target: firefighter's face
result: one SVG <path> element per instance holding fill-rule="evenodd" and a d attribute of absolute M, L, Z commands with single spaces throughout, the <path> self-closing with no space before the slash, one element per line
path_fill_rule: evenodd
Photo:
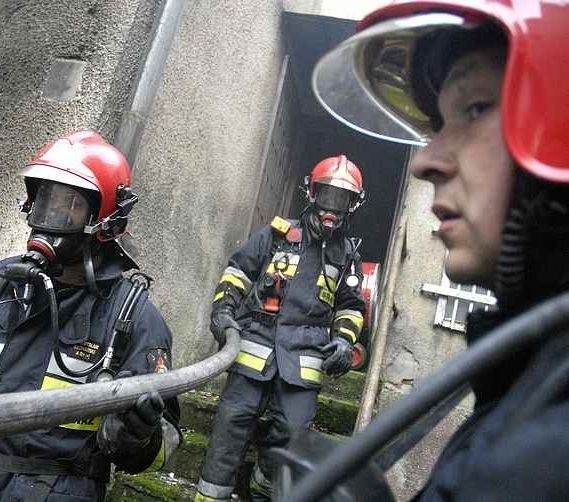
<path fill-rule="evenodd" d="M 502 132 L 500 116 L 500 93 L 503 77 L 505 56 L 504 51 L 497 49 L 488 49 L 483 51 L 474 52 L 458 60 L 449 72 L 439 96 L 438 105 L 443 121 L 443 126 L 430 143 L 418 152 L 411 164 L 412 173 L 417 177 L 432 182 L 434 189 L 433 213 L 440 219 L 439 235 L 449 252 L 446 265 L 446 272 L 452 280 L 462 283 L 473 283 L 492 287 L 501 241 L 501 232 L 507 215 L 513 182 L 513 163 L 507 150 Z"/>

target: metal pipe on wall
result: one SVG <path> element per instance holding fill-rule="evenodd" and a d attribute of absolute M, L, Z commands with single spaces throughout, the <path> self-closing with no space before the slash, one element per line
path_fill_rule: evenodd
<path fill-rule="evenodd" d="M 373 410 L 380 383 L 380 378 L 388 331 L 392 315 L 392 308 L 394 300 L 396 280 L 398 275 L 403 255 L 405 238 L 407 227 L 406 219 L 402 218 L 399 223 L 387 263 L 386 277 L 384 291 L 381 296 L 377 330 L 373 339 L 372 351 L 362 394 L 362 398 L 354 430 L 357 432 L 363 430 L 371 421 L 373 414 Z"/>
<path fill-rule="evenodd" d="M 114 145 L 124 154 L 133 169 L 144 129 L 151 111 L 159 87 L 161 82 L 166 62 L 181 20 L 186 0 L 164 0 L 162 9 L 155 25 L 149 48 L 138 77 L 135 83 L 131 102 L 128 108 L 124 113 L 120 124 L 115 134 Z"/>
<path fill-rule="evenodd" d="M 378 320 L 376 324 L 377 328 L 372 339 L 372 348 L 361 400 L 357 418 L 354 428 L 354 432 L 362 431 L 371 422 L 375 403 L 380 386 L 380 379 L 389 326 L 393 316 L 392 310 L 394 302 L 396 280 L 399 274 L 401 262 L 404 257 L 407 228 L 407 219 L 403 216 L 404 204 L 406 198 L 409 179 L 409 163 L 417 149 L 412 147 L 407 150 L 405 165 L 405 170 L 400 182 L 398 201 L 394 214 L 394 219 L 390 235 L 390 242 L 383 272 L 382 283 L 380 289 L 380 300 Z"/>

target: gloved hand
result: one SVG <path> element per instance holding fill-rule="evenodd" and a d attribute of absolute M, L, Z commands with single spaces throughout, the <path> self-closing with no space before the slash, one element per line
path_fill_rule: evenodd
<path fill-rule="evenodd" d="M 228 307 L 220 307 L 212 311 L 211 316 L 210 330 L 218 343 L 220 349 L 226 344 L 226 337 L 225 330 L 228 328 L 233 328 L 241 332 L 241 328 L 235 319 L 234 311 Z"/>
<path fill-rule="evenodd" d="M 331 342 L 322 348 L 322 352 L 326 357 L 322 365 L 322 369 L 329 375 L 341 376 L 350 370 L 352 362 L 352 346 L 349 341 L 342 337 L 338 336 L 332 338 Z"/>
<path fill-rule="evenodd" d="M 125 412 L 106 415 L 97 433 L 97 442 L 101 451 L 107 455 L 111 461 L 128 472 L 138 472 L 146 467 L 138 467 L 138 463 L 130 461 L 128 457 L 136 457 L 142 449 L 148 449 L 148 455 L 140 455 L 141 459 L 146 456 L 153 458 L 157 453 L 161 445 L 162 436 L 161 431 L 161 420 L 165 405 L 160 395 L 155 391 L 140 396 L 134 406 Z"/>

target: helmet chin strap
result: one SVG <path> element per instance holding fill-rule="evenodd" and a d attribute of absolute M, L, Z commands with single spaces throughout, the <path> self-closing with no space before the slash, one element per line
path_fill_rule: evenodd
<path fill-rule="evenodd" d="M 96 296 L 100 298 L 106 298 L 96 284 L 95 271 L 93 260 L 91 243 L 92 239 L 91 235 L 86 235 L 83 246 L 83 262 L 85 273 L 86 280 L 89 290 Z"/>

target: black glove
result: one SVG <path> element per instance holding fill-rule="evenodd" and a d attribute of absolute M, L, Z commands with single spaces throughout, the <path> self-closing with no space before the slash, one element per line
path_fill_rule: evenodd
<path fill-rule="evenodd" d="M 228 328 L 233 328 L 241 332 L 241 328 L 235 319 L 234 311 L 228 307 L 222 307 L 212 310 L 211 317 L 210 330 L 218 343 L 220 349 L 226 344 L 226 337 L 225 330 Z"/>
<path fill-rule="evenodd" d="M 161 429 L 161 420 L 165 405 L 160 395 L 155 391 L 140 396 L 134 406 L 125 412 L 105 416 L 97 434 L 97 442 L 101 451 L 107 455 L 112 462 L 127 472 L 132 473 L 140 472 L 150 465 L 154 459 L 161 445 L 162 438 Z M 145 453 L 140 453 L 143 449 Z"/>
<path fill-rule="evenodd" d="M 349 341 L 342 337 L 338 336 L 332 338 L 331 342 L 321 349 L 326 358 L 322 365 L 322 369 L 329 375 L 341 376 L 350 370 L 352 362 L 352 346 Z"/>
<path fill-rule="evenodd" d="M 339 445 L 338 439 L 314 430 L 295 429 L 291 431 L 291 438 L 285 448 L 275 448 L 270 451 L 274 466 L 274 490 L 272 500 L 282 502 L 292 500 L 290 492 L 306 474 L 307 466 L 317 465 L 332 455 L 337 455 L 337 449 Z M 395 498 L 381 470 L 373 460 L 367 460 L 365 464 L 359 466 L 356 471 L 351 473 L 348 477 L 344 476 L 336 483 L 334 493 L 317 499 L 322 502 L 339 501 L 357 501 L 395 502 Z"/>

